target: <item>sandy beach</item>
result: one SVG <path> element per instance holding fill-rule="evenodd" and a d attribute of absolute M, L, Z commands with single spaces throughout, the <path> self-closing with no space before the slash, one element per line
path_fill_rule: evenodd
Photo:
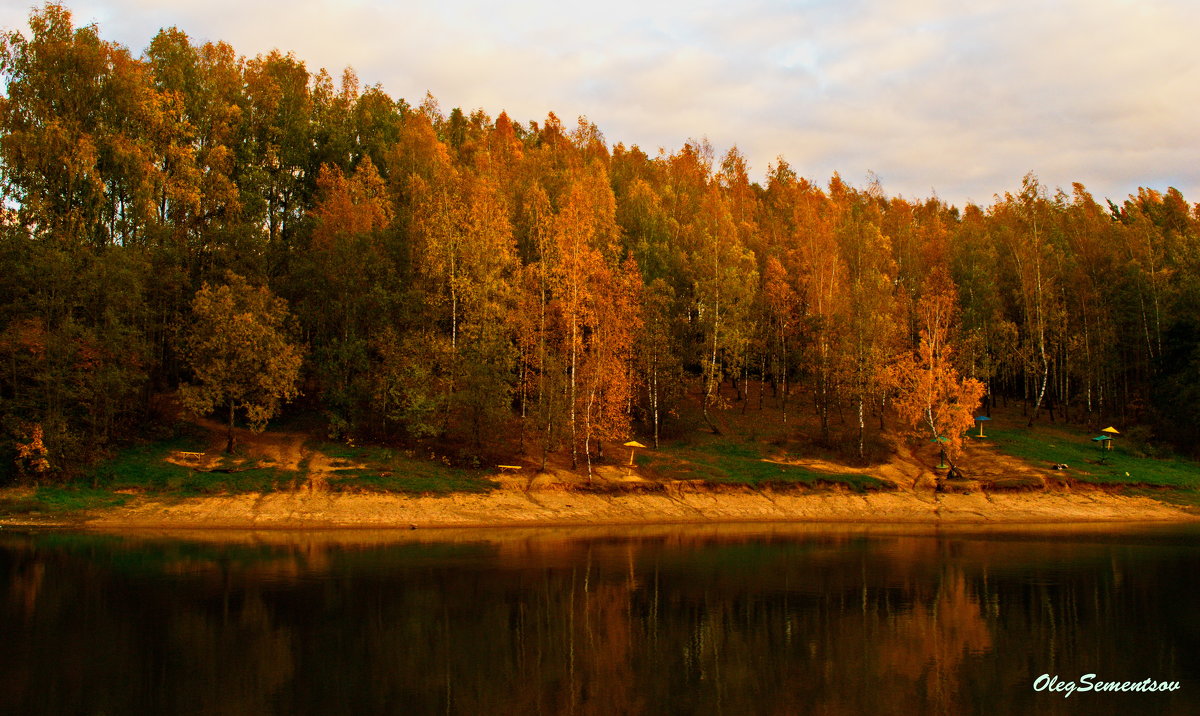
<path fill-rule="evenodd" d="M 126 505 L 82 514 L 66 523 L 93 529 L 186 529 L 209 528 L 264 529 L 515 527 L 640 524 L 768 522 L 899 523 L 954 524 L 1168 521 L 1196 521 L 1196 515 L 1146 497 L 1116 495 L 1097 489 L 1055 492 L 943 494 L 913 491 L 859 493 L 834 491 L 708 490 L 681 484 L 656 493 L 597 493 L 580 491 L 499 489 L 487 494 L 457 494 L 441 497 L 295 492 L 187 498 L 136 497 Z M 9 525 L 30 523 L 17 517 L 3 521 Z"/>

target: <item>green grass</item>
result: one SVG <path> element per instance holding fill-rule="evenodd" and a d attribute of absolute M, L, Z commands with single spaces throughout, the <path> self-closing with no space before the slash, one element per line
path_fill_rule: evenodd
<path fill-rule="evenodd" d="M 641 452 L 636 458 L 637 464 L 649 472 L 668 479 L 697 480 L 715 484 L 738 484 L 756 487 L 790 485 L 822 486 L 840 484 L 858 491 L 885 488 L 887 484 L 868 475 L 821 472 L 804 467 L 765 461 L 759 444 L 723 441 L 711 441 L 698 444 L 664 446 L 661 450 Z"/>
<path fill-rule="evenodd" d="M 359 461 L 373 461 L 388 460 L 397 453 L 392 449 L 374 446 L 357 446 L 336 442 L 326 442 L 318 444 L 315 448 L 330 458 L 339 459 L 337 458 Z"/>
<path fill-rule="evenodd" d="M 485 479 L 483 471 L 453 467 L 439 461 L 418 459 L 413 454 L 376 446 L 348 446 L 344 444 L 329 443 L 320 445 L 316 448 L 330 458 L 345 460 L 361 467 L 336 468 L 329 480 L 329 488 L 336 491 L 351 491 L 358 490 L 370 492 L 414 494 L 445 494 L 453 492 L 486 492 L 496 488 L 495 484 Z"/>
<path fill-rule="evenodd" d="M 260 466 L 252 460 L 223 457 L 216 467 L 222 471 L 200 471 L 167 462 L 166 458 L 174 451 L 198 451 L 204 448 L 202 441 L 196 436 L 185 436 L 164 441 L 134 446 L 95 466 L 80 478 L 63 485 L 40 487 L 33 491 L 0 498 L 0 515 L 62 516 L 84 511 L 119 506 L 128 502 L 134 493 L 155 496 L 185 497 L 256 492 L 263 493 L 294 488 L 307 477 L 303 471 L 292 471 Z M 342 459 L 357 466 L 335 470 L 329 479 L 329 489 L 346 492 L 355 491 L 409 494 L 445 494 L 453 492 L 486 492 L 496 487 L 481 471 L 456 468 L 434 460 L 424 460 L 384 447 L 354 447 L 328 442 L 317 448 L 333 459 Z"/>
<path fill-rule="evenodd" d="M 251 492 L 266 493 L 292 487 L 300 473 L 270 468 L 251 468 L 229 473 L 191 471 L 189 475 L 169 487 L 169 492 L 183 496 L 192 496 L 218 494 Z"/>
<path fill-rule="evenodd" d="M 45 486 L 37 488 L 32 494 L 13 498 L 0 498 L 0 514 L 15 515 L 40 515 L 63 516 L 77 512 L 123 505 L 129 499 L 129 495 L 115 494 L 108 490 L 91 488 L 82 486 Z"/>
<path fill-rule="evenodd" d="M 1101 451 L 1091 439 L 1096 435 L 1072 428 L 1011 428 L 1001 429 L 988 427 L 988 440 L 1000 451 L 1029 461 L 1042 467 L 1061 463 L 1069 466 L 1066 474 L 1081 482 L 1108 485 L 1136 485 L 1185 489 L 1200 489 L 1200 463 L 1173 458 L 1163 459 L 1134 455 L 1118 437 L 1104 464 L 1100 464 Z"/>
<path fill-rule="evenodd" d="M 111 490 L 130 489 L 174 489 L 193 471 L 185 467 L 166 462 L 165 458 L 174 450 L 193 451 L 202 450 L 203 446 L 198 439 L 188 436 L 155 443 L 150 443 L 125 449 L 112 458 L 92 468 L 81 481 L 95 488 L 107 488 Z"/>
<path fill-rule="evenodd" d="M 223 456 L 218 466 L 230 472 L 205 472 L 170 463 L 165 460 L 173 450 L 194 451 L 203 449 L 203 445 L 197 438 L 190 436 L 132 447 L 122 451 L 115 457 L 93 468 L 75 487 L 103 488 L 111 491 L 133 490 L 150 494 L 170 494 L 182 496 L 246 492 L 268 492 L 289 487 L 297 477 L 297 473 L 269 467 L 258 467 L 256 463 Z"/>

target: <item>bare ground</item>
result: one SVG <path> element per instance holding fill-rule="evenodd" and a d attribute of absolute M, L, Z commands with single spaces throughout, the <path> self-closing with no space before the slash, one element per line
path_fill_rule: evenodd
<path fill-rule="evenodd" d="M 403 528 L 504 526 L 795 521 L 804 522 L 935 523 L 1046 523 L 1062 522 L 1194 520 L 1194 515 L 1144 497 L 1126 497 L 1097 491 L 1050 493 L 987 494 L 854 493 L 697 490 L 688 484 L 649 494 L 614 494 L 574 492 L 560 489 L 528 490 L 499 489 L 489 494 L 456 494 L 445 497 L 422 497 L 326 493 L 305 490 L 262 495 L 252 494 L 173 500 L 140 498 L 135 503 L 95 514 L 85 521 L 86 526 L 98 528 L 321 528 L 344 527 Z"/>

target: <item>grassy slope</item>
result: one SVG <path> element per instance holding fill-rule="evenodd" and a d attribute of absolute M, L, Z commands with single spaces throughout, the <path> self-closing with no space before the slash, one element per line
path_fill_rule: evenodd
<path fill-rule="evenodd" d="M 454 468 L 440 461 L 417 459 L 412 452 L 372 446 L 351 446 L 335 443 L 318 444 L 315 449 L 330 458 L 351 463 L 358 467 L 336 467 L 329 480 L 329 489 L 342 492 L 355 491 L 412 494 L 445 494 L 453 492 L 485 492 L 495 488 L 495 484 L 485 478 L 485 472 L 477 469 Z"/>
<path fill-rule="evenodd" d="M 199 437 L 189 436 L 131 447 L 95 467 L 82 478 L 61 486 L 43 486 L 17 496 L 0 498 L 0 514 L 44 515 L 63 516 L 79 511 L 123 505 L 135 494 L 154 496 L 186 497 L 243 493 L 265 493 L 296 488 L 305 482 L 307 462 L 302 463 L 299 471 L 259 466 L 258 460 L 243 456 L 223 457 L 217 467 L 219 471 L 203 471 L 167 462 L 166 458 L 174 451 L 198 451 L 204 448 Z M 482 492 L 495 488 L 494 483 L 484 479 L 484 471 L 453 468 L 434 460 L 419 460 L 386 448 L 374 447 L 353 447 L 327 442 L 315 448 L 330 457 L 356 466 L 334 470 L 329 478 L 328 489 L 338 492 L 366 492 L 412 494 L 447 494 L 453 492 Z"/>
<path fill-rule="evenodd" d="M 716 484 L 741 484 L 755 487 L 791 485 L 827 486 L 839 483 L 857 491 L 883 488 L 888 484 L 868 475 L 822 472 L 795 465 L 788 465 L 766 460 L 760 444 L 732 439 L 716 439 L 693 444 L 685 443 L 665 445 L 658 451 L 640 453 L 635 460 L 639 468 L 660 478 L 682 480 L 699 480 Z"/>
<path fill-rule="evenodd" d="M 94 468 L 83 478 L 67 485 L 42 487 L 0 498 L 0 513 L 61 515 L 82 510 L 122 505 L 135 494 L 181 497 L 293 489 L 305 483 L 308 459 L 301 463 L 299 471 L 259 466 L 255 458 L 223 459 L 219 466 L 230 471 L 207 472 L 165 462 L 171 451 L 203 449 L 203 439 L 195 435 L 132 447 Z M 890 484 L 865 474 L 824 472 L 802 466 L 785 464 L 787 455 L 773 446 L 786 443 L 772 437 L 761 414 L 747 416 L 723 437 L 694 432 L 684 439 L 664 443 L 660 450 L 639 450 L 636 459 L 639 470 L 644 476 L 665 480 L 692 480 L 721 485 L 843 487 L 858 491 L 889 488 Z M 988 427 L 988 441 L 1000 451 L 1042 466 L 1064 462 L 1071 467 L 1063 475 L 1081 483 L 1122 487 L 1126 492 L 1149 491 L 1162 500 L 1200 505 L 1200 463 L 1140 456 L 1119 438 L 1104 465 L 1092 434 L 1071 427 L 1040 425 L 1028 430 L 1004 419 Z M 326 486 L 330 491 L 405 494 L 447 494 L 457 492 L 483 492 L 496 488 L 483 470 L 456 468 L 437 460 L 417 458 L 412 452 L 373 446 L 351 446 L 335 443 L 312 443 L 308 446 L 330 458 Z"/>
<path fill-rule="evenodd" d="M 223 458 L 218 467 L 230 472 L 204 472 L 167 462 L 165 458 L 175 450 L 203 450 L 202 440 L 195 436 L 185 436 L 168 440 L 134 446 L 97 465 L 82 477 L 64 485 L 42 486 L 16 497 L 0 498 L 0 513 L 58 515 L 125 504 L 134 493 L 161 496 L 186 497 L 242 492 L 268 492 L 292 487 L 299 473 L 258 466 L 255 460 Z"/>
<path fill-rule="evenodd" d="M 1117 438 L 1105 464 L 1101 464 L 1102 450 L 1090 439 L 1099 433 L 1089 433 L 1077 428 L 1056 426 L 1037 426 L 1033 427 L 987 428 L 988 439 L 1002 452 L 1022 458 L 1032 463 L 1044 465 L 1065 464 L 1069 466 L 1066 474 L 1077 481 L 1091 484 L 1139 486 L 1193 490 L 1200 487 L 1200 463 L 1173 458 L 1153 458 L 1136 455 L 1121 438 Z"/>

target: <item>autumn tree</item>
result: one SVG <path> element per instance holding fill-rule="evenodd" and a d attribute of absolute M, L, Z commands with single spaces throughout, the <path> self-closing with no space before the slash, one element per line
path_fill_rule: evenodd
<path fill-rule="evenodd" d="M 744 343 L 752 332 L 750 312 L 754 290 L 758 283 L 753 253 L 744 247 L 738 239 L 728 207 L 715 187 L 705 194 L 700 214 L 693 229 L 696 233 L 696 247 L 689 259 L 695 290 L 697 325 L 701 338 L 702 354 L 702 410 L 708 426 L 715 432 L 720 432 L 710 411 L 725 404 L 719 392 L 726 375 L 737 376 L 745 359 Z"/>
<path fill-rule="evenodd" d="M 696 342 L 692 350 L 701 370 L 701 410 L 706 423 L 714 433 L 720 432 L 712 413 L 725 404 L 719 389 L 726 378 L 739 375 L 745 356 L 746 342 L 753 331 L 751 309 L 758 278 L 754 254 L 742 242 L 739 232 L 742 227 L 736 220 L 730 202 L 712 172 L 712 147 L 705 141 L 689 141 L 681 151 L 669 158 L 667 169 L 668 180 L 673 186 L 668 225 L 674 241 L 674 251 L 679 253 L 688 312 Z"/>
<path fill-rule="evenodd" d="M 918 304 L 919 342 L 915 350 L 901 355 L 887 373 L 896 392 L 894 403 L 900 421 L 907 426 L 912 437 L 929 439 L 943 444 L 948 455 L 952 460 L 962 448 L 962 436 L 974 423 L 974 413 L 985 390 L 982 383 L 974 379 L 961 377 L 952 362 L 953 347 L 951 343 L 956 315 L 956 297 L 954 287 L 945 273 L 940 271 L 931 276 L 929 289 Z"/>
<path fill-rule="evenodd" d="M 1016 298 L 1020 306 L 1022 349 L 1027 375 L 1026 389 L 1033 402 L 1028 420 L 1030 427 L 1038 416 L 1046 396 L 1058 334 L 1055 330 L 1057 314 L 1062 310 L 1053 269 L 1053 246 L 1050 241 L 1054 218 L 1053 208 L 1045 195 L 1045 189 L 1032 172 L 1023 179 L 1021 193 L 1015 197 L 1008 193 L 1003 201 L 994 207 L 993 214 L 999 223 L 1007 253 L 1013 264 L 1017 281 Z"/>
<path fill-rule="evenodd" d="M 953 280 L 958 288 L 961 321 L 959 351 L 960 364 L 969 377 L 978 378 L 985 386 L 985 405 L 990 411 L 994 380 L 1013 369 L 1015 362 L 1011 349 L 1016 340 L 1016 326 L 1004 315 L 999 268 L 998 249 L 988 230 L 987 218 L 980 207 L 968 204 L 955 233 L 950 260 Z"/>
<path fill-rule="evenodd" d="M 313 100 L 309 85 L 310 76 L 303 63 L 293 55 L 273 52 L 247 61 L 244 72 L 245 102 L 242 118 L 244 140 L 240 143 L 238 160 L 244 167 L 240 182 L 247 208 L 261 225 L 265 225 L 271 256 L 281 268 L 286 267 L 301 220 L 309 209 L 320 161 L 313 154 L 315 128 L 310 120 Z"/>
<path fill-rule="evenodd" d="M 846 392 L 855 407 L 857 418 L 857 446 L 859 460 L 865 459 L 865 408 L 873 402 L 879 403 L 886 383 L 880 379 L 882 370 L 900 338 L 892 289 L 896 274 L 888 239 L 879 231 L 880 213 L 873 197 L 844 191 L 834 199 L 845 205 L 838 233 L 840 247 L 846 269 L 847 299 L 838 322 L 843 328 L 834 344 Z"/>
<path fill-rule="evenodd" d="M 587 446 L 590 436 L 586 428 L 586 398 L 589 394 L 586 383 L 580 380 L 585 361 L 591 362 L 601 345 L 589 340 L 599 327 L 606 279 L 610 276 L 602 248 L 610 248 L 615 232 L 612 192 L 602 175 L 585 174 L 572 183 L 565 198 L 565 203 L 553 222 L 553 238 L 556 261 L 550 281 L 559 320 L 555 350 L 566 373 L 566 403 L 571 436 L 572 466 L 578 465 L 578 448 Z"/>
<path fill-rule="evenodd" d="M 635 346 L 642 410 L 653 438 L 653 447 L 658 448 L 665 418 L 676 414 L 685 389 L 683 369 L 679 359 L 679 335 L 682 322 L 672 311 L 675 305 L 674 291 L 663 279 L 654 279 L 643 291 L 641 323 L 642 327 Z"/>
<path fill-rule="evenodd" d="M 841 320 L 847 313 L 846 267 L 836 242 L 836 230 L 840 220 L 840 208 L 816 187 L 800 185 L 793 208 L 796 229 L 797 255 L 801 268 L 806 327 L 809 338 L 806 348 L 814 380 L 814 398 L 820 422 L 821 440 L 828 443 L 830 439 L 830 416 L 838 393 L 839 369 L 838 340 L 842 330 Z"/>
<path fill-rule="evenodd" d="M 287 304 L 264 287 L 252 286 L 237 274 L 229 274 L 225 285 L 211 286 L 206 283 L 197 293 L 192 305 L 192 323 L 187 333 L 185 353 L 195 380 L 180 387 L 182 405 L 198 414 L 207 414 L 218 408 L 228 408 L 227 452 L 233 452 L 235 413 L 242 409 L 251 430 L 261 431 L 268 420 L 278 414 L 280 403 L 298 396 L 297 384 L 302 358 L 301 350 L 287 335 L 284 325 L 288 317 Z"/>
<path fill-rule="evenodd" d="M 1064 408 L 1073 397 L 1078 400 L 1090 426 L 1097 429 L 1098 416 L 1114 403 L 1109 394 L 1112 383 L 1111 373 L 1119 362 L 1116 357 L 1120 350 L 1112 317 L 1115 312 L 1112 278 L 1122 260 L 1109 248 L 1116 244 L 1121 227 L 1095 201 L 1081 184 L 1075 183 L 1071 204 L 1065 207 L 1062 223 L 1069 256 L 1069 273 L 1064 277 L 1071 289 L 1063 294 L 1066 307 L 1063 317 L 1069 321 L 1069 334 L 1064 342 L 1064 364 L 1060 381 Z"/>
<path fill-rule="evenodd" d="M 800 309 L 799 299 L 789 280 L 787 270 L 779 259 L 773 256 L 766 261 L 761 296 L 767 335 L 761 379 L 765 382 L 769 374 L 774 392 L 779 398 L 782 420 L 786 424 L 788 417 L 788 402 L 789 384 Z"/>
<path fill-rule="evenodd" d="M 592 443 L 601 455 L 603 441 L 620 441 L 627 438 L 631 429 L 631 409 L 635 384 L 635 336 L 642 331 L 641 307 L 643 290 L 640 273 L 635 262 L 630 258 L 619 267 L 599 266 L 593 274 L 593 290 L 589 292 L 591 314 L 594 318 L 593 326 L 585 342 L 584 360 L 579 363 L 581 385 L 578 391 L 579 412 L 582 417 L 581 433 L 589 478 L 592 472 Z"/>
<path fill-rule="evenodd" d="M 369 157 L 365 157 L 349 177 L 336 165 L 323 165 L 318 180 L 318 202 L 310 214 L 313 225 L 307 251 L 297 257 L 286 292 L 301 319 L 301 324 L 313 346 L 312 365 L 333 435 L 357 427 L 369 414 L 371 341 L 395 321 L 396 267 L 385 246 L 394 211 L 385 185 Z"/>
<path fill-rule="evenodd" d="M 462 406 L 471 439 L 477 447 L 482 447 L 484 435 L 497 435 L 499 427 L 508 413 L 517 365 L 518 351 L 514 349 L 512 326 L 507 323 L 515 305 L 513 285 L 516 266 L 516 251 L 508 209 L 497 185 L 484 177 L 474 177 L 462 188 L 465 209 L 460 230 L 462 236 L 461 255 L 453 289 L 460 304 L 459 336 L 452 349 L 456 351 L 456 381 L 459 387 L 455 400 Z"/>
<path fill-rule="evenodd" d="M 30 37 L 14 31 L 0 37 L 0 78 L 6 89 L 0 104 L 0 149 L 11 195 L 18 203 L 20 216 L 42 235 L 64 244 L 102 246 L 143 240 L 156 219 L 155 204 L 164 179 L 151 137 L 169 133 L 168 98 L 151 87 L 145 67 L 131 56 L 128 49 L 101 39 L 96 26 L 73 27 L 71 14 L 63 5 L 50 4 L 30 14 Z"/>
<path fill-rule="evenodd" d="M 522 193 L 515 230 L 519 256 L 523 264 L 515 284 L 516 292 L 516 309 L 511 321 L 516 332 L 520 356 L 518 379 L 519 413 L 522 420 L 522 440 L 525 433 L 524 420 L 535 414 L 543 468 L 550 451 L 556 446 L 562 403 L 558 399 L 561 392 L 556 386 L 565 372 L 555 365 L 558 355 L 552 348 L 551 323 L 552 279 L 558 262 L 554 229 L 556 222 L 549 198 L 540 185 L 535 184 Z"/>

